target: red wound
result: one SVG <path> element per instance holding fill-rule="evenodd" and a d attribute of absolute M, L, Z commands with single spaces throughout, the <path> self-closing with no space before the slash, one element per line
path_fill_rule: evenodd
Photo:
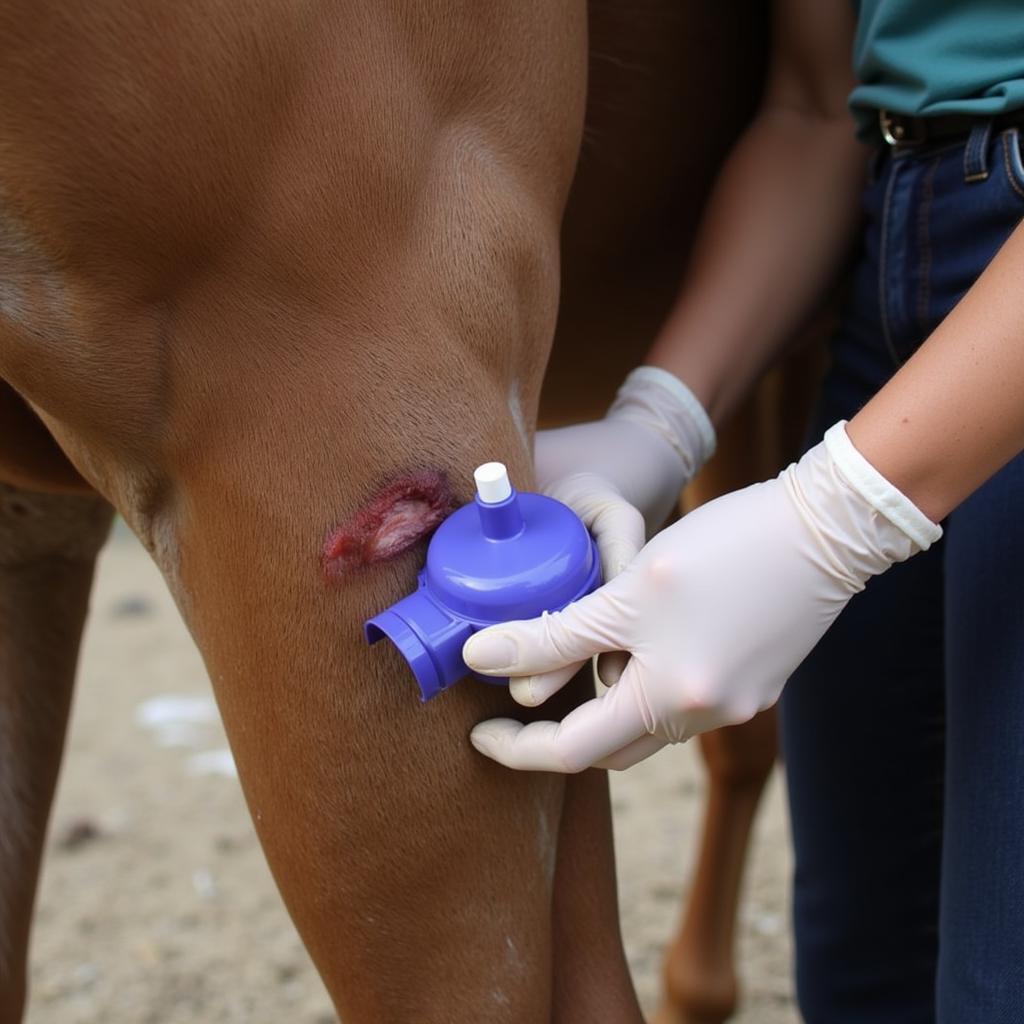
<path fill-rule="evenodd" d="M 370 565 L 399 555 L 430 534 L 456 507 L 456 502 L 444 473 L 432 470 L 423 470 L 403 476 L 383 489 L 349 521 L 334 528 L 325 543 L 322 559 L 324 571 L 331 578 L 337 578 Z"/>

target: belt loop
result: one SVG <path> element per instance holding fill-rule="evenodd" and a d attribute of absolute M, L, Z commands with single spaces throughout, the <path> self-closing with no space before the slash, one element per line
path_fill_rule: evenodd
<path fill-rule="evenodd" d="M 965 148 L 963 165 L 964 181 L 968 183 L 986 180 L 989 174 L 988 161 L 988 150 L 993 127 L 992 119 L 986 119 L 976 123 L 971 129 Z"/>

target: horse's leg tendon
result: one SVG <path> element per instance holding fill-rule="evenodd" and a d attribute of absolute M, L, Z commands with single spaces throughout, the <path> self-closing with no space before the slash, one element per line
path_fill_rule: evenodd
<path fill-rule="evenodd" d="M 29 929 L 49 811 L 60 762 L 81 633 L 87 607 L 95 557 L 108 531 L 111 513 L 108 504 L 96 498 L 41 495 L 0 483 L 0 1023 L 15 1024 L 21 1019 L 26 996 L 26 966 Z"/>

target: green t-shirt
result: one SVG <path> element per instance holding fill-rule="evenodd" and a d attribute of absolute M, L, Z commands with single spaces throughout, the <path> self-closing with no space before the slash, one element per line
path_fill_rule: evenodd
<path fill-rule="evenodd" d="M 935 116 L 953 114 L 994 115 L 1024 107 L 1024 0 L 854 0 L 859 19 L 852 53 L 858 82 L 849 101 L 863 136 L 877 128 L 877 111 L 881 108 L 908 115 Z"/>

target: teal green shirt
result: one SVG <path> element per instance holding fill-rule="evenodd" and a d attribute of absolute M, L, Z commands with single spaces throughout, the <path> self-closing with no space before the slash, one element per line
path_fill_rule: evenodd
<path fill-rule="evenodd" d="M 881 108 L 908 115 L 935 116 L 953 114 L 994 115 L 1024 107 L 1024 0 L 854 0 L 859 16 L 854 45 L 854 68 L 859 84 L 851 94 L 850 104 L 863 136 L 877 128 L 877 111 Z"/>

